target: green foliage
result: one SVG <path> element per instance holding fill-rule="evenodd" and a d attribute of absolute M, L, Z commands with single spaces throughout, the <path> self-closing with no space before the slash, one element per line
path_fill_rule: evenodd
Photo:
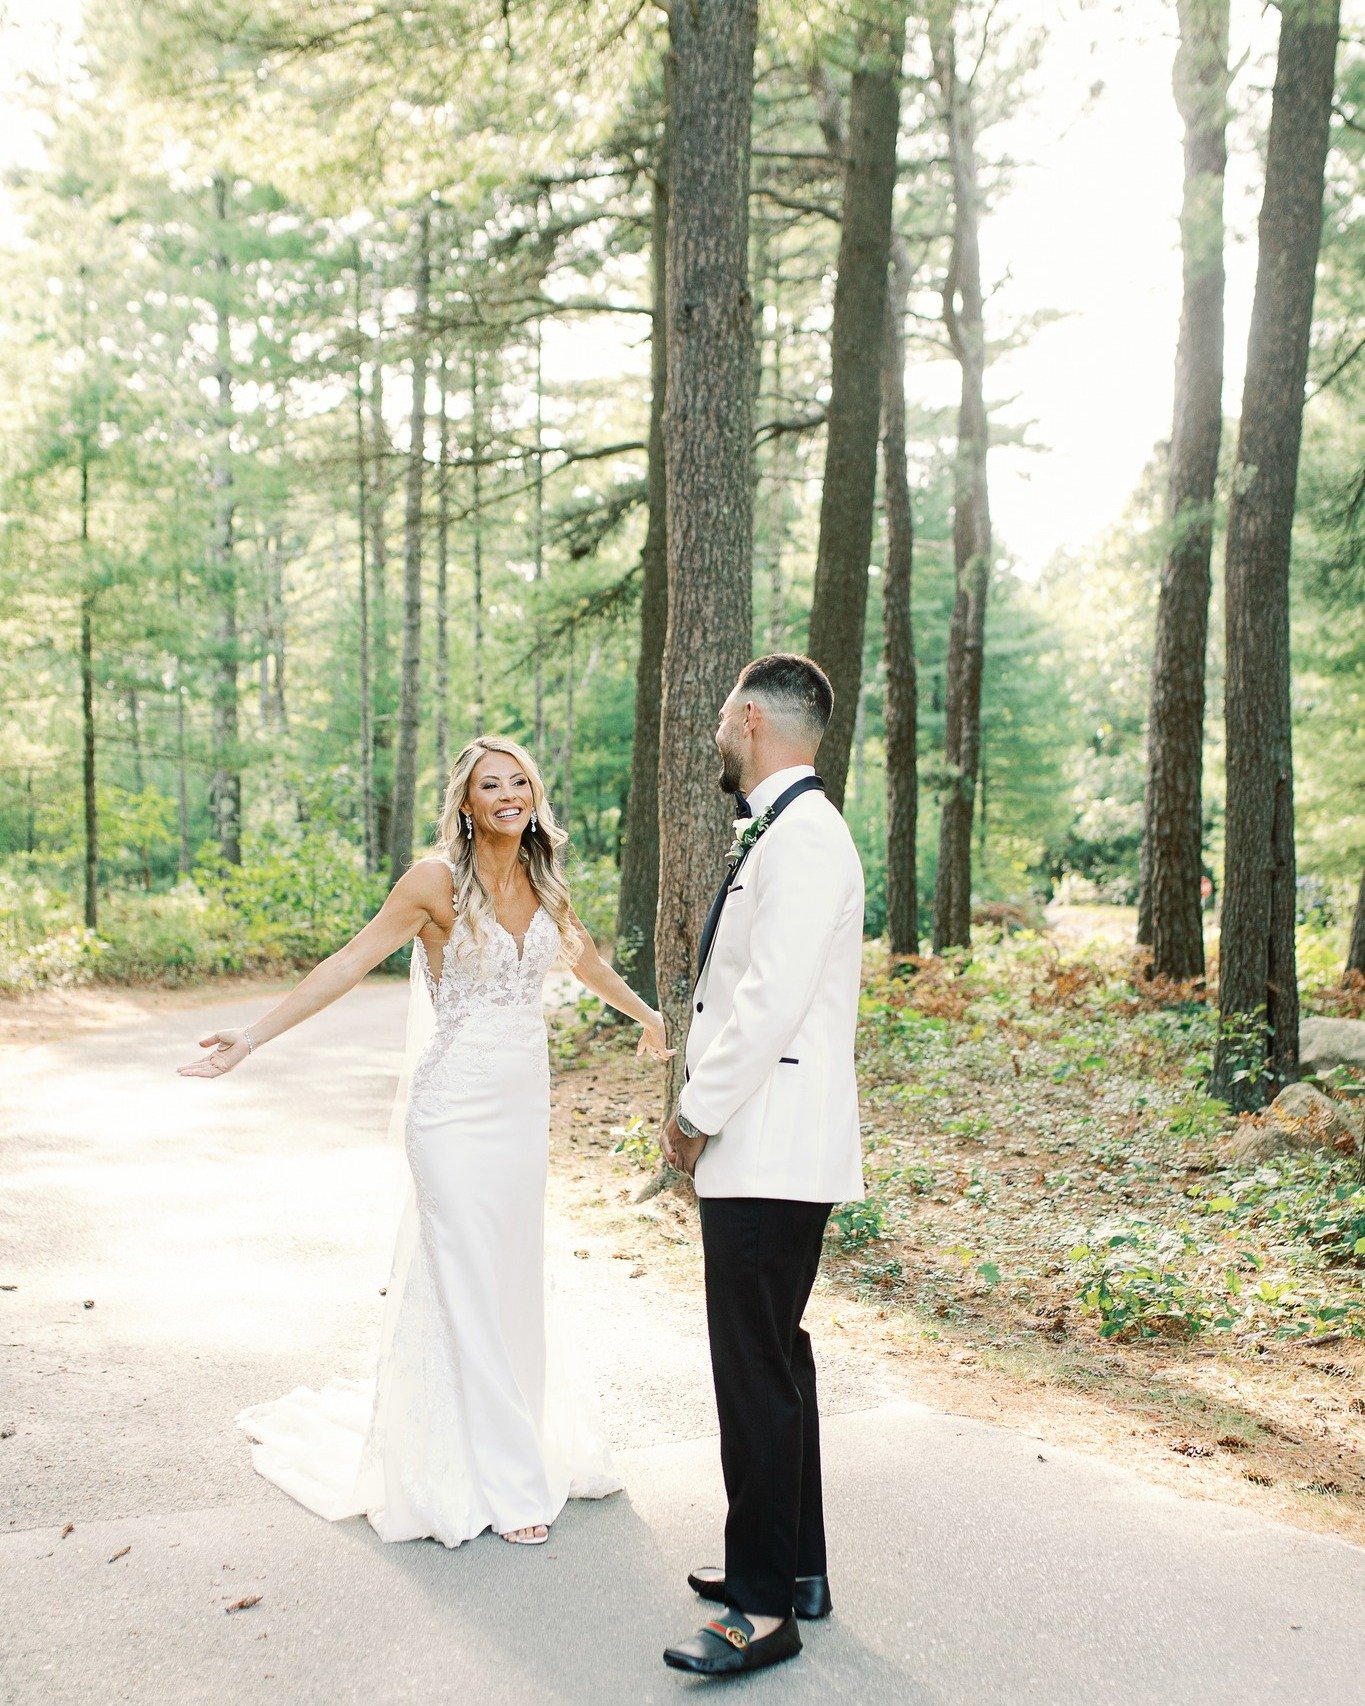
<path fill-rule="evenodd" d="M 830 1218 L 829 1226 L 843 1249 L 857 1250 L 882 1238 L 887 1231 L 887 1213 L 885 1205 L 873 1194 L 863 1200 L 844 1204 L 836 1207 Z"/>
<path fill-rule="evenodd" d="M 246 838 L 241 866 L 228 865 L 211 846 L 203 848 L 195 868 L 196 881 L 206 896 L 228 914 L 228 935 L 243 967 L 256 963 L 311 964 L 340 948 L 379 909 L 385 895 L 384 879 L 366 875 L 354 850 L 328 829 L 310 829 L 292 836 L 263 835 Z"/>
<path fill-rule="evenodd" d="M 611 1135 L 618 1139 L 613 1148 L 613 1153 L 621 1156 L 631 1165 L 639 1169 L 652 1170 L 659 1165 L 660 1152 L 657 1138 L 652 1128 L 641 1115 L 632 1115 L 625 1126 L 611 1128 Z"/>
<path fill-rule="evenodd" d="M 1211 1323 L 1213 1305 L 1205 1293 L 1183 1270 L 1184 1259 L 1197 1245 L 1183 1229 L 1157 1227 L 1141 1221 L 1097 1227 L 1068 1251 L 1067 1264 L 1079 1283 L 1079 1297 L 1083 1310 L 1098 1317 L 1101 1338 L 1191 1337 Z"/>

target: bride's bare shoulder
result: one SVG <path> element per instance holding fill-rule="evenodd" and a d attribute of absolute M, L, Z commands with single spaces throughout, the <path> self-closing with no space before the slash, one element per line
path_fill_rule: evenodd
<path fill-rule="evenodd" d="M 451 868 L 448 862 L 435 854 L 416 861 L 402 877 L 398 886 L 403 887 L 409 897 L 437 916 L 448 916 L 452 910 L 452 891 Z"/>

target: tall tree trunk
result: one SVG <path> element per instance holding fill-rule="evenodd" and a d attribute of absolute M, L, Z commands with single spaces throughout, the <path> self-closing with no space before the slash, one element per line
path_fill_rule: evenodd
<path fill-rule="evenodd" d="M 615 951 L 616 965 L 651 1005 L 658 1003 L 654 933 L 658 905 L 660 848 L 659 779 L 661 679 L 668 614 L 666 480 L 663 421 L 667 373 L 666 285 L 668 205 L 668 90 L 666 78 L 663 132 L 654 179 L 651 239 L 652 287 L 651 352 L 651 400 L 647 457 L 648 521 L 641 561 L 642 589 L 630 783 L 622 854 Z"/>
<path fill-rule="evenodd" d="M 98 869 L 99 865 L 93 643 L 94 593 L 90 568 L 90 425 L 83 417 L 80 443 L 79 491 L 80 598 L 79 613 L 79 638 L 81 701 L 83 823 L 84 827 L 83 914 L 86 927 L 94 931 L 98 926 Z M 84 355 L 86 321 L 85 268 L 81 267 L 81 342 Z M 82 398 L 82 415 L 89 408 L 88 398 Z"/>
<path fill-rule="evenodd" d="M 1258 1107 L 1298 1073 L 1298 997 L 1295 958 L 1295 866 L 1289 634 L 1289 563 L 1339 22 L 1339 0 L 1284 0 L 1258 238 L 1258 263 L 1226 544 L 1226 846 L 1220 953 L 1220 1025 L 1213 1077 L 1214 1090 L 1240 1109 Z"/>
<path fill-rule="evenodd" d="M 660 834 L 670 853 L 662 862 L 655 940 L 658 984 L 671 1043 L 683 1050 L 702 923 L 720 876 L 731 808 L 716 786 L 718 761 L 712 744 L 717 714 L 748 656 L 751 637 L 752 494 L 751 305 L 747 274 L 750 141 L 757 0 L 689 0 L 671 8 L 669 210 L 666 259 L 667 383 L 663 428 L 666 485 L 668 620 L 663 667 L 659 787 Z M 670 1096 L 681 1081 L 680 1051 L 670 1073 Z"/>
<path fill-rule="evenodd" d="M 439 811 L 450 769 L 449 701 L 450 679 L 448 622 L 449 462 L 449 426 L 447 410 L 446 359 L 443 353 L 439 362 L 437 396 L 439 413 L 435 616 L 436 631 L 435 688 L 437 702 L 435 724 L 436 775 Z"/>
<path fill-rule="evenodd" d="M 771 441 L 768 468 L 767 512 L 765 577 L 767 582 L 767 642 L 770 652 L 784 649 L 786 614 L 784 557 L 792 516 L 791 482 L 793 477 L 793 434 L 779 433 Z M 775 320 L 775 331 L 772 348 L 772 389 L 775 411 L 782 409 L 784 393 L 784 337 L 782 318 L 781 267 L 775 267 L 772 278 L 772 298 Z"/>
<path fill-rule="evenodd" d="M 533 665 L 533 723 L 535 754 L 539 761 L 545 737 L 544 681 L 539 595 L 544 573 L 544 490 L 543 415 L 544 386 L 543 381 L 543 325 L 538 315 L 535 321 L 535 441 L 533 465 L 533 582 L 535 586 L 535 653 Z"/>
<path fill-rule="evenodd" d="M 485 733 L 484 659 L 483 517 L 482 512 L 482 466 L 483 449 L 480 418 L 481 383 L 478 347 L 472 344 L 470 352 L 470 401 L 472 569 L 472 669 L 473 687 L 472 722 L 474 735 Z"/>
<path fill-rule="evenodd" d="M 1365 874 L 1363 872 L 1356 903 L 1350 940 L 1345 964 L 1343 982 L 1350 983 L 1356 977 L 1365 978 Z"/>
<path fill-rule="evenodd" d="M 955 590 L 945 673 L 945 757 L 933 923 L 933 952 L 970 944 L 971 917 L 972 829 L 981 740 L 981 708 L 985 620 L 992 552 L 987 479 L 988 425 L 984 397 L 985 345 L 979 242 L 980 199 L 977 176 L 976 129 L 972 87 L 957 75 L 954 5 L 948 4 L 935 18 L 933 41 L 935 70 L 944 101 L 953 192 L 953 235 L 949 271 L 943 294 L 944 320 L 961 372 L 957 451 L 954 468 L 954 548 Z"/>
<path fill-rule="evenodd" d="M 376 813 L 376 870 L 389 848 L 391 837 L 392 761 L 394 705 L 388 591 L 388 553 L 387 512 L 390 489 L 389 457 L 390 443 L 383 412 L 384 390 L 383 345 L 384 323 L 384 282 L 381 275 L 376 281 L 376 334 L 370 386 L 370 420 L 372 491 L 369 507 L 371 524 L 371 553 L 374 607 L 373 634 L 373 740 Z"/>
<path fill-rule="evenodd" d="M 361 804 L 364 865 L 368 875 L 377 872 L 379 859 L 377 835 L 374 767 L 373 684 L 370 633 L 369 536 L 368 500 L 370 476 L 366 451 L 364 366 L 363 361 L 363 278 L 359 243 L 354 247 L 356 362 L 354 393 L 356 448 L 356 503 L 357 507 L 359 728 L 361 771 Z"/>
<path fill-rule="evenodd" d="M 1152 974 L 1182 981 L 1204 975 L 1202 907 L 1202 764 L 1205 698 L 1205 664 L 1215 492 L 1222 421 L 1224 263 L 1223 259 L 1229 0 L 1179 0 L 1180 40 L 1174 70 L 1175 95 L 1184 124 L 1184 185 L 1181 218 L 1183 287 L 1169 475 L 1169 543 L 1159 594 L 1150 698 L 1138 940 L 1153 947 Z"/>
<path fill-rule="evenodd" d="M 190 828 L 188 790 L 188 751 L 186 697 L 183 656 L 177 650 L 175 657 L 176 759 L 175 763 L 178 841 L 178 875 L 183 878 L 189 875 L 191 867 Z M 174 570 L 173 591 L 177 630 L 180 631 L 180 615 L 182 607 L 182 573 L 178 560 Z"/>
<path fill-rule="evenodd" d="M 565 681 L 565 728 L 561 762 L 561 807 L 563 828 L 572 839 L 573 790 L 574 774 L 575 651 L 576 629 L 570 626 L 567 638 L 567 655 Z"/>
<path fill-rule="evenodd" d="M 271 615 L 270 644 L 273 667 L 269 711 L 275 731 L 283 732 L 287 726 L 285 683 L 286 636 L 285 629 L 285 574 L 286 558 L 283 523 L 276 530 L 272 580 L 270 585 Z"/>
<path fill-rule="evenodd" d="M 410 865 L 413 847 L 421 676 L 422 561 L 422 520 L 425 461 L 425 404 L 429 327 L 430 255 L 430 213 L 424 208 L 417 219 L 413 322 L 412 391 L 404 515 L 403 618 L 397 751 L 395 760 L 390 857 L 390 884 L 396 883 Z"/>
<path fill-rule="evenodd" d="M 891 25 L 865 25 L 850 92 L 841 232 L 831 338 L 831 386 L 817 556 L 808 650 L 829 676 L 834 690 L 834 710 L 817 761 L 831 799 L 842 806 L 861 688 L 869 560 L 873 528 L 880 410 L 880 377 L 898 132 L 900 69 L 904 46 L 903 14 Z"/>
<path fill-rule="evenodd" d="M 211 477 L 215 509 L 208 555 L 208 576 L 215 609 L 212 640 L 212 740 L 213 768 L 210 783 L 210 803 L 221 856 L 232 865 L 241 863 L 241 782 L 238 747 L 238 645 L 234 481 L 231 445 L 232 418 L 231 327 L 229 305 L 230 262 L 226 250 L 228 184 L 221 171 L 212 180 L 214 218 L 220 232 L 219 245 L 214 252 L 217 415 L 217 439 Z"/>
<path fill-rule="evenodd" d="M 886 515 L 886 557 L 883 576 L 884 712 L 887 813 L 887 940 L 892 955 L 911 955 L 919 952 L 917 850 L 918 790 L 917 765 L 917 683 L 912 624 L 913 520 L 905 441 L 905 320 L 913 271 L 904 242 L 896 236 L 893 245 L 881 373 L 883 486 Z"/>

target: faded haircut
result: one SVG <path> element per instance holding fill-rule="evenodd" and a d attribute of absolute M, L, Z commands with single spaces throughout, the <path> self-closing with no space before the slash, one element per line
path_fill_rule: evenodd
<path fill-rule="evenodd" d="M 737 686 L 741 694 L 761 698 L 776 716 L 799 725 L 818 741 L 827 728 L 833 710 L 833 690 L 826 674 L 812 659 L 801 654 L 775 653 L 753 660 L 741 672 Z"/>

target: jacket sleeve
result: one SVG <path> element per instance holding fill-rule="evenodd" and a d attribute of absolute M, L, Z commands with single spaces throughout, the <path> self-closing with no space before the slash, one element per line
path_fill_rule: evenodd
<path fill-rule="evenodd" d="M 809 1010 L 839 922 L 850 900 L 849 866 L 842 848 L 832 849 L 829 830 L 817 817 L 784 824 L 781 841 L 772 845 L 760 871 L 752 925 L 750 962 L 735 988 L 731 1014 L 692 1069 L 679 1101 L 681 1112 L 701 1130 L 715 1136 L 775 1070 Z"/>

